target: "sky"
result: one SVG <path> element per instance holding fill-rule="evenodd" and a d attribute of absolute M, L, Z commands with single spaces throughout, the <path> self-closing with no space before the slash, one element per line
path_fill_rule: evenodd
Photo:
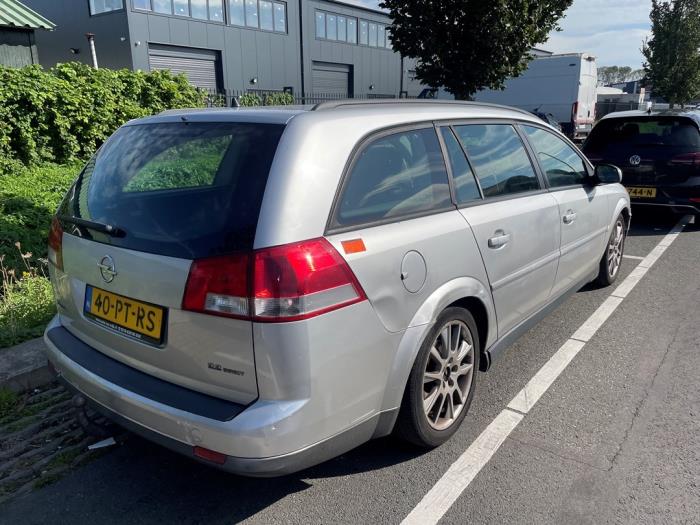
<path fill-rule="evenodd" d="M 565 18 L 560 23 L 562 31 L 551 34 L 547 42 L 537 46 L 557 53 L 574 52 L 586 52 L 596 56 L 598 66 L 630 66 L 636 69 L 641 67 L 643 60 L 640 50 L 645 37 L 649 35 L 651 0 L 574 0 L 573 5 L 567 10 Z M 378 0 L 350 0 L 349 3 L 355 3 L 374 8 L 379 4 Z"/>

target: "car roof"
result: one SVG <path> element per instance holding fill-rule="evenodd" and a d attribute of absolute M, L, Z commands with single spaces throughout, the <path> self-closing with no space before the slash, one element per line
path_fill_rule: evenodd
<path fill-rule="evenodd" d="M 192 122 L 237 122 L 283 124 L 302 114 L 313 115 L 319 120 L 332 120 L 340 117 L 366 115 L 375 118 L 383 116 L 394 117 L 399 113 L 405 113 L 408 121 L 415 120 L 479 118 L 506 118 L 531 121 L 541 123 L 539 118 L 526 111 L 515 108 L 488 103 L 461 101 L 409 99 L 371 99 L 367 100 L 357 99 L 349 99 L 324 102 L 316 105 L 297 105 L 270 107 L 242 108 L 203 108 L 168 110 L 157 115 L 129 121 L 126 125 L 132 125 L 187 121 Z"/>
<path fill-rule="evenodd" d="M 633 118 L 639 118 L 676 117 L 684 117 L 692 119 L 700 128 L 700 111 L 687 109 L 675 109 L 656 110 L 634 110 L 609 113 L 600 119 L 602 120 Z"/>

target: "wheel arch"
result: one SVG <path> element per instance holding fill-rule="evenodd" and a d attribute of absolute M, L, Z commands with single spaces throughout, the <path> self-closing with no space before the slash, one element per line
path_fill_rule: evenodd
<path fill-rule="evenodd" d="M 438 288 L 424 301 L 400 340 L 387 381 L 381 408 L 382 413 L 386 415 L 378 426 L 375 437 L 386 435 L 392 431 L 410 373 L 423 340 L 442 311 L 451 306 L 458 306 L 468 309 L 477 323 L 482 364 L 488 361 L 484 357 L 484 350 L 497 339 L 496 315 L 490 291 L 485 284 L 471 277 L 462 277 L 451 281 Z"/>

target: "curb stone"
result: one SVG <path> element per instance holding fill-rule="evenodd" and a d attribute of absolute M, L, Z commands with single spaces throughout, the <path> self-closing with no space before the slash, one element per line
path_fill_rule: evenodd
<path fill-rule="evenodd" d="M 26 391 L 47 384 L 55 379 L 55 374 L 49 366 L 44 350 L 45 346 L 43 338 L 39 337 L 9 348 L 0 349 L 0 388 L 7 388 L 16 392 Z"/>

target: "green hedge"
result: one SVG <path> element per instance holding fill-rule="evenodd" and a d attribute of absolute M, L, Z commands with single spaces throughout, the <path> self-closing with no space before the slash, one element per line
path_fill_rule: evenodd
<path fill-rule="evenodd" d="M 27 167 L 18 162 L 4 161 L 0 156 L 0 255 L 6 268 L 21 272 L 24 267 L 20 253 L 15 244 L 19 242 L 23 253 L 31 252 L 34 259 L 46 257 L 48 231 L 52 215 L 63 197 L 82 167 L 80 163 L 59 166 L 55 165 L 35 166 Z"/>
<path fill-rule="evenodd" d="M 26 164 L 47 162 L 64 163 L 89 157 L 114 130 L 128 120 L 157 113 L 165 109 L 203 106 L 207 95 L 189 84 L 183 75 L 174 76 L 168 71 L 145 72 L 125 70 L 94 69 L 79 63 L 66 63 L 47 70 L 35 65 L 19 69 L 0 67 L 0 156 L 17 159 Z"/>

